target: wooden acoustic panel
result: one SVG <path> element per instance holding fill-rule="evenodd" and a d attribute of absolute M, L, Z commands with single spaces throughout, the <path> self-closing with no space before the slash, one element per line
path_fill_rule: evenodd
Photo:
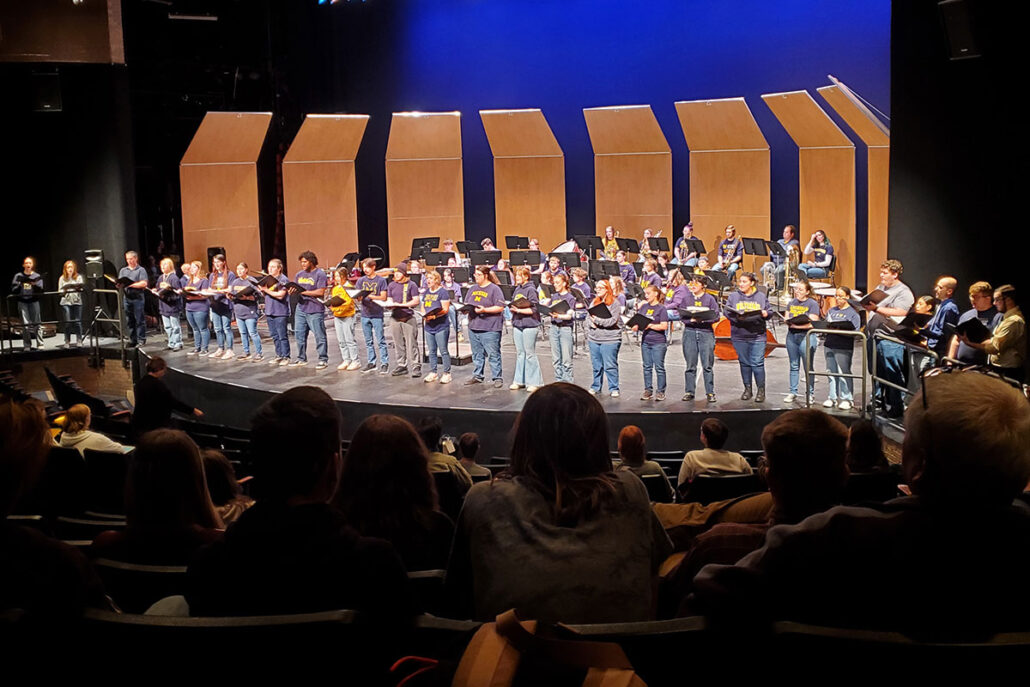
<path fill-rule="evenodd" d="M 369 117 L 365 115 L 307 115 L 282 164 L 286 254 L 282 257 L 288 266 L 296 262 L 301 251 L 311 250 L 318 256 L 320 265 L 327 268 L 337 264 L 345 253 L 359 250 L 354 163 Z"/>
<path fill-rule="evenodd" d="M 496 245 L 507 255 L 503 236 L 520 235 L 539 239 L 542 250 L 548 250 L 566 240 L 565 170 L 563 153 L 540 109 L 479 111 L 494 158 L 495 224 Z"/>
<path fill-rule="evenodd" d="M 836 85 L 818 88 L 818 92 L 867 146 L 868 221 L 867 226 L 867 285 L 875 285 L 879 279 L 879 266 L 887 257 L 889 196 L 889 156 L 890 144 L 889 129 L 847 86 L 831 77 Z"/>
<path fill-rule="evenodd" d="M 743 97 L 717 100 L 683 101 L 674 103 L 690 154 L 690 217 L 698 237 L 723 233 L 726 224 L 734 224 L 741 236 L 770 237 L 770 153 L 768 145 Z"/>
<path fill-rule="evenodd" d="M 584 109 L 584 116 L 595 156 L 595 232 L 601 236 L 608 225 L 615 227 L 623 237 L 641 236 L 644 228 L 649 228 L 667 237 L 672 236 L 672 172 L 671 149 L 649 105 Z"/>
<path fill-rule="evenodd" d="M 769 107 L 799 148 L 799 190 L 800 198 L 799 239 L 803 246 L 811 234 L 821 228 L 833 243 L 837 258 L 836 279 L 838 284 L 855 285 L 855 185 L 854 144 L 827 115 L 806 90 L 762 95 L 762 99 Z"/>
<path fill-rule="evenodd" d="M 390 264 L 394 265 L 409 257 L 412 239 L 420 237 L 438 237 L 464 241 L 464 218 L 460 121 L 460 113 L 393 113 L 385 163 L 387 197 L 388 231 Z"/>
<path fill-rule="evenodd" d="M 206 263 L 207 247 L 224 246 L 229 264 L 245 261 L 252 267 L 262 265 L 257 175 L 257 162 L 271 118 L 271 113 L 247 113 L 209 112 L 204 117 L 180 164 L 180 175 L 184 249 L 184 259 L 201 259 Z"/>

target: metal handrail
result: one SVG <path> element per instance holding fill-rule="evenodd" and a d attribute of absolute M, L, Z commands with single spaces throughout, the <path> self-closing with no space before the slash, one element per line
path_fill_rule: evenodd
<path fill-rule="evenodd" d="M 863 331 L 853 330 L 825 329 L 812 328 L 806 331 L 804 339 L 802 353 L 805 364 L 805 389 L 806 407 L 812 407 L 812 398 L 808 392 L 810 375 L 832 378 L 842 378 L 859 379 L 861 383 L 861 392 L 862 404 L 858 406 L 860 415 L 864 417 L 868 403 L 866 368 L 865 343 L 867 338 Z M 861 341 L 861 374 L 848 374 L 841 372 L 818 372 L 814 370 L 814 358 L 809 356 L 809 344 L 810 338 L 809 334 L 827 334 L 847 336 Z"/>
<path fill-rule="evenodd" d="M 872 356 L 872 367 L 871 380 L 876 384 L 880 384 L 901 391 L 908 399 L 916 394 L 906 386 L 902 386 L 885 378 L 878 376 L 877 365 L 876 340 L 888 341 L 902 346 L 908 351 L 916 352 L 934 359 L 934 367 L 939 365 L 940 357 L 937 353 L 925 347 L 890 336 L 881 331 L 874 331 L 873 336 L 874 349 Z M 875 417 L 876 412 L 875 407 L 873 411 Z"/>

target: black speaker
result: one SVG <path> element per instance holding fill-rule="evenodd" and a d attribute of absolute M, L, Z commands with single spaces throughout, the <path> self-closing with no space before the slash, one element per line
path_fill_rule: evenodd
<path fill-rule="evenodd" d="M 215 256 L 221 254 L 224 258 L 225 252 L 224 247 L 214 247 L 207 247 L 208 267 L 208 271 L 211 272 L 213 271 L 213 260 Z"/>
<path fill-rule="evenodd" d="M 103 272 L 104 254 L 101 249 L 89 249 L 84 252 L 84 264 L 86 277 L 90 279 L 99 279 L 103 278 Z"/>
<path fill-rule="evenodd" d="M 62 112 L 62 98 L 59 73 L 55 72 L 34 72 L 31 76 L 31 101 L 33 112 Z"/>
<path fill-rule="evenodd" d="M 967 0 L 940 0 L 938 6 L 945 32 L 948 41 L 951 60 L 959 60 L 979 57 L 980 53 L 974 38 Z"/>

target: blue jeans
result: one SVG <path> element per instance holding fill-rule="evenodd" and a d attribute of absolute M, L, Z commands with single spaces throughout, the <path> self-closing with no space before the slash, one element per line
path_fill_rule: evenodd
<path fill-rule="evenodd" d="M 22 332 L 23 342 L 25 351 L 37 346 L 37 334 L 41 318 L 40 304 L 39 301 L 18 301 L 18 308 L 23 322 Z"/>
<path fill-rule="evenodd" d="M 376 345 L 378 345 L 379 356 L 378 361 L 378 366 L 388 366 L 389 362 L 388 350 L 384 333 L 384 323 L 382 318 L 371 318 L 362 316 L 361 320 L 366 348 L 367 363 L 372 364 L 377 364 L 376 351 Z"/>
<path fill-rule="evenodd" d="M 162 314 L 161 317 L 163 326 L 167 337 L 168 347 L 173 348 L 181 348 L 182 344 L 182 334 L 180 321 L 178 315 L 168 315 Z M 66 330 L 66 342 L 68 337 Z"/>
<path fill-rule="evenodd" d="M 186 314 L 187 321 L 193 332 L 195 352 L 207 352 L 209 347 L 211 334 L 209 327 L 209 311 L 188 311 L 187 309 Z"/>
<path fill-rule="evenodd" d="M 320 362 L 328 362 L 328 351 L 325 325 L 322 312 L 314 313 L 308 313 L 298 309 L 295 314 L 294 328 L 299 361 L 306 361 L 307 335 L 309 328 L 314 335 L 318 355 Z"/>
<path fill-rule="evenodd" d="M 355 336 L 355 314 L 344 318 L 338 317 L 334 317 L 334 327 L 337 338 L 342 361 L 345 363 L 358 362 L 358 349 Z"/>
<path fill-rule="evenodd" d="M 798 265 L 798 270 L 808 279 L 813 279 L 824 278 L 829 275 L 827 268 L 814 266 L 805 264 Z"/>
<path fill-rule="evenodd" d="M 257 318 L 248 318 L 246 319 L 237 319 L 238 326 L 240 330 L 241 340 L 245 356 L 250 354 L 250 347 L 249 343 L 253 343 L 255 355 L 263 355 L 261 340 L 258 334 L 257 323 Z"/>
<path fill-rule="evenodd" d="M 516 350 L 516 357 L 514 383 L 522 385 L 539 387 L 543 385 L 543 380 L 538 357 L 535 351 L 537 336 L 539 331 L 537 327 L 521 329 L 513 327 L 512 332 L 513 339 Z"/>
<path fill-rule="evenodd" d="M 905 349 L 903 345 L 884 340 L 877 340 L 876 344 L 877 354 L 877 375 L 882 378 L 904 387 L 906 383 L 905 378 Z M 878 393 L 883 398 L 885 410 L 889 416 L 900 416 L 904 411 L 903 394 L 900 390 L 878 384 L 879 388 Z"/>
<path fill-rule="evenodd" d="M 130 341 L 130 345 L 144 344 L 146 340 L 146 324 L 144 312 L 144 297 L 137 298 L 124 298 L 123 302 L 126 319 L 126 325 L 129 333 Z"/>
<path fill-rule="evenodd" d="M 727 273 L 730 277 L 732 282 L 735 274 L 740 268 L 741 263 L 737 262 L 738 263 L 733 263 L 728 266 L 726 270 Z"/>
<path fill-rule="evenodd" d="M 82 329 L 82 304 L 74 304 L 70 305 L 61 305 L 64 317 L 64 338 L 66 344 L 70 342 L 71 334 L 75 333 L 77 338 L 77 342 L 82 343 L 83 336 Z"/>
<path fill-rule="evenodd" d="M 791 394 L 797 395 L 801 364 L 803 353 L 806 332 L 802 330 L 789 330 L 786 339 L 786 344 L 789 360 L 789 385 Z M 818 342 L 817 336 L 813 334 L 808 334 L 808 348 L 807 365 L 809 369 L 813 368 L 814 355 Z M 808 395 L 814 394 L 815 376 L 808 376 Z"/>
<path fill-rule="evenodd" d="M 596 391 L 601 391 L 603 384 L 602 376 L 607 378 L 609 391 L 619 391 L 619 383 L 618 353 L 621 347 L 621 341 L 598 343 L 600 342 L 588 341 L 592 366 L 593 378 L 591 388 Z"/>
<path fill-rule="evenodd" d="M 550 330 L 552 359 L 556 382 L 573 382 L 573 334 L 572 327 L 560 327 L 552 324 Z"/>
<path fill-rule="evenodd" d="M 277 359 L 286 358 L 290 358 L 290 347 L 288 337 L 288 315 L 275 315 L 271 316 L 265 316 L 273 342 Z"/>
<path fill-rule="evenodd" d="M 744 386 L 748 388 L 752 387 L 752 378 L 758 387 L 764 388 L 766 379 L 764 364 L 765 340 L 764 335 L 762 339 L 746 340 L 736 339 L 732 340 L 732 344 L 737 354 L 741 376 Z"/>
<path fill-rule="evenodd" d="M 218 348 L 226 350 L 231 350 L 233 345 L 233 336 L 231 326 L 231 316 L 227 314 L 221 314 L 213 310 L 210 313 L 215 332 Z"/>
<path fill-rule="evenodd" d="M 500 350 L 500 332 L 494 331 L 480 331 L 470 330 L 470 340 L 474 367 L 473 374 L 476 379 L 483 380 L 485 375 L 485 363 L 488 355 L 494 381 L 503 379 Z"/>
<path fill-rule="evenodd" d="M 641 341 L 641 354 L 643 366 L 644 388 L 648 391 L 653 390 L 652 368 L 657 379 L 657 391 L 665 393 L 666 387 L 666 379 L 665 360 L 668 347 L 668 343 L 649 343 Z"/>
<path fill-rule="evenodd" d="M 852 366 L 853 348 L 841 349 L 824 348 L 826 367 L 828 372 L 839 372 L 847 374 L 852 374 Z M 849 378 L 829 377 L 828 399 L 853 401 L 853 380 Z"/>
<path fill-rule="evenodd" d="M 438 368 L 438 355 L 443 359 L 443 372 L 446 374 L 451 372 L 451 361 L 448 347 L 449 331 L 448 327 L 436 332 L 425 331 L 425 340 L 428 348 L 429 366 L 432 373 L 436 373 Z"/>
<path fill-rule="evenodd" d="M 714 331 L 710 328 L 700 329 L 685 327 L 683 330 L 682 349 L 686 365 L 685 376 L 685 393 L 695 394 L 698 360 L 700 359 L 703 375 L 705 390 L 707 394 L 714 394 L 714 370 L 713 372 L 715 339 Z"/>

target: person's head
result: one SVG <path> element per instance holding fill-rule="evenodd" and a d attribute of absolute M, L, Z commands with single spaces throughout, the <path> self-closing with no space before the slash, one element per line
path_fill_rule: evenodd
<path fill-rule="evenodd" d="M 488 238 L 484 238 L 481 242 L 481 246 L 482 250 L 486 251 L 491 250 L 496 250 L 492 239 Z"/>
<path fill-rule="evenodd" d="M 625 293 L 625 283 L 621 277 L 616 276 L 612 276 L 608 278 L 608 280 L 612 287 L 612 291 L 615 296 Z"/>
<path fill-rule="evenodd" d="M 437 507 L 435 485 L 429 469 L 429 457 L 426 447 L 416 431 L 408 421 L 394 415 L 376 414 L 365 419 L 354 433 L 343 461 L 339 487 L 333 501 L 354 528 L 365 536 L 377 536 L 389 539 L 398 534 L 411 534 L 413 525 L 427 522 L 429 516 Z"/>
<path fill-rule="evenodd" d="M 623 464 L 632 467 L 638 467 L 643 464 L 646 456 L 646 442 L 645 437 L 640 428 L 634 425 L 626 425 L 620 432 L 618 439 L 618 450 L 619 456 Z"/>
<path fill-rule="evenodd" d="M 455 267 L 459 266 L 458 261 L 455 257 L 452 256 L 447 259 L 447 267 Z"/>
<path fill-rule="evenodd" d="M 626 253 L 622 250 L 618 250 L 615 255 L 616 261 L 621 264 L 626 262 Z"/>
<path fill-rule="evenodd" d="M 692 222 L 689 222 L 683 226 L 682 231 L 682 236 L 686 238 L 690 238 L 693 232 L 693 227 Z"/>
<path fill-rule="evenodd" d="M 195 260 L 190 263 L 190 274 L 191 278 L 199 279 L 202 278 L 203 270 L 203 262 L 199 260 Z"/>
<path fill-rule="evenodd" d="M 340 456 L 340 414 L 335 402 L 324 390 L 312 386 L 299 386 L 277 395 L 257 409 L 251 421 L 252 433 L 251 440 L 255 498 L 276 501 L 327 502 L 335 491 L 339 474 Z"/>
<path fill-rule="evenodd" d="M 764 472 L 774 503 L 774 518 L 780 522 L 795 522 L 839 503 L 848 475 L 845 459 L 848 431 L 844 424 L 818 409 L 801 409 L 785 412 L 763 428 L 761 439 L 765 455 Z"/>
<path fill-rule="evenodd" d="M 710 266 L 709 258 L 705 255 L 702 255 L 698 257 L 697 267 L 703 270 L 706 269 Z"/>
<path fill-rule="evenodd" d="M 852 292 L 850 288 L 842 285 L 837 287 L 835 295 L 836 299 L 836 306 L 842 308 L 850 307 L 849 298 L 850 300 Z"/>
<path fill-rule="evenodd" d="M 130 269 L 135 269 L 139 263 L 138 259 L 138 255 L 136 251 L 127 251 L 125 254 L 125 259 L 127 264 Z"/>
<path fill-rule="evenodd" d="M 919 314 L 932 314 L 937 301 L 933 296 L 927 295 L 922 295 L 917 298 L 914 304 L 914 311 Z"/>
<path fill-rule="evenodd" d="M 849 430 L 846 452 L 846 464 L 851 473 L 864 473 L 887 470 L 889 466 L 883 448 L 882 439 L 874 424 L 870 420 L 861 419 L 852 424 Z"/>
<path fill-rule="evenodd" d="M 644 288 L 645 298 L 649 304 L 655 305 L 659 300 L 661 293 L 658 287 L 649 283 Z"/>
<path fill-rule="evenodd" d="M 698 296 L 704 292 L 704 281 L 703 276 L 695 273 L 691 275 L 687 284 L 690 291 L 693 295 Z"/>
<path fill-rule="evenodd" d="M 35 258 L 30 256 L 26 256 L 23 261 L 23 271 L 26 273 L 30 273 L 34 270 L 36 263 Z"/>
<path fill-rule="evenodd" d="M 441 418 L 437 416 L 423 417 L 418 423 L 417 428 L 419 437 L 421 438 L 428 451 L 433 452 L 438 450 L 443 432 L 443 422 Z"/>
<path fill-rule="evenodd" d="M 657 255 L 657 260 L 660 265 L 664 266 L 668 263 L 669 257 L 667 253 L 663 252 L 659 252 Z"/>
<path fill-rule="evenodd" d="M 67 279 L 75 279 L 78 277 L 77 266 L 76 262 L 72 260 L 67 260 L 62 267 L 62 274 Z"/>
<path fill-rule="evenodd" d="M 652 273 L 657 270 L 658 262 L 653 258 L 646 258 L 643 263 L 643 271 L 647 273 Z"/>
<path fill-rule="evenodd" d="M 145 368 L 147 373 L 158 378 L 163 377 L 167 369 L 167 362 L 160 356 L 155 356 L 148 360 Z"/>
<path fill-rule="evenodd" d="M 515 283 L 519 285 L 527 283 L 531 280 L 531 275 L 532 273 L 529 267 L 524 265 L 516 268 L 514 272 L 515 279 Z"/>
<path fill-rule="evenodd" d="M 450 238 L 443 239 L 441 250 L 443 252 L 455 252 L 455 244 L 454 240 Z"/>
<path fill-rule="evenodd" d="M 207 486 L 199 448 L 184 431 L 169 429 L 158 429 L 142 434 L 129 461 L 125 492 L 126 529 L 137 532 L 163 532 L 188 530 L 193 527 L 215 528 L 222 527 L 222 522 L 214 508 Z"/>
<path fill-rule="evenodd" d="M 969 286 L 969 298 L 971 306 L 978 311 L 985 311 L 990 309 L 993 305 L 993 289 L 990 283 L 985 281 L 978 281 Z"/>
<path fill-rule="evenodd" d="M 371 258 L 365 258 L 361 263 L 363 273 L 367 276 L 371 276 L 375 273 L 377 264 L 375 259 Z"/>
<path fill-rule="evenodd" d="M 553 286 L 554 282 L 552 274 L 546 270 L 540 274 L 540 278 L 541 284 L 545 284 Z"/>
<path fill-rule="evenodd" d="M 459 455 L 462 460 L 475 463 L 480 447 L 480 439 L 478 434 L 469 432 L 461 435 L 458 440 L 458 449 Z"/>
<path fill-rule="evenodd" d="M 1011 285 L 1004 285 L 999 287 L 994 291 L 993 300 L 995 306 L 999 312 L 1004 313 L 1018 306 L 1019 301 L 1015 287 Z"/>
<path fill-rule="evenodd" d="M 651 238 L 652 234 L 651 228 L 647 227 L 649 228 L 644 228 L 643 233 L 643 238 L 646 239 Z"/>
<path fill-rule="evenodd" d="M 793 284 L 793 289 L 794 297 L 798 300 L 807 300 L 811 295 L 811 286 L 807 279 L 801 279 Z"/>
<path fill-rule="evenodd" d="M 782 237 L 785 242 L 792 240 L 796 237 L 796 228 L 792 225 L 785 225 L 782 232 Z"/>
<path fill-rule="evenodd" d="M 552 272 L 559 270 L 561 263 L 560 259 L 555 256 L 549 256 L 548 263 L 549 267 Z"/>
<path fill-rule="evenodd" d="M 610 225 L 605 228 L 604 232 L 604 236 L 606 240 L 610 240 L 614 239 L 614 227 Z"/>
<path fill-rule="evenodd" d="M 174 261 L 170 258 L 162 258 L 159 264 L 159 268 L 162 274 L 166 274 L 165 275 L 173 273 L 175 268 Z"/>
<path fill-rule="evenodd" d="M 680 270 L 676 269 L 671 271 L 668 281 L 668 286 L 671 288 L 682 286 L 686 284 L 685 278 Z"/>
<path fill-rule="evenodd" d="M 736 236 L 736 231 L 734 225 L 730 224 L 731 225 L 727 225 L 724 231 L 725 237 L 728 239 L 732 239 Z"/>
<path fill-rule="evenodd" d="M 529 396 L 515 422 L 510 466 L 506 476 L 522 478 L 551 502 L 555 520 L 560 525 L 575 525 L 581 518 L 597 511 L 615 492 L 608 446 L 608 428 L 607 417 L 601 404 L 582 387 L 560 382 L 544 386 Z"/>
<path fill-rule="evenodd" d="M 582 283 L 586 280 L 587 276 L 587 271 L 579 267 L 577 267 L 570 270 L 571 276 L 574 282 L 578 284 Z"/>
<path fill-rule="evenodd" d="M 301 269 L 304 271 L 313 271 L 318 265 L 318 259 L 315 253 L 311 251 L 305 251 L 300 254 L 299 258 Z"/>
<path fill-rule="evenodd" d="M 957 281 L 954 277 L 948 276 L 942 276 L 936 281 L 934 289 L 934 296 L 940 301 L 942 301 L 952 297 L 957 286 Z"/>
<path fill-rule="evenodd" d="M 6 517 L 14 507 L 20 495 L 32 487 L 43 468 L 52 440 L 43 404 L 32 398 L 19 402 L 8 396 L 0 395 L 0 516 Z"/>
<path fill-rule="evenodd" d="M 350 276 L 350 271 L 345 267 L 342 266 L 337 268 L 334 272 L 336 282 L 338 285 L 342 285 L 346 284 L 349 280 Z"/>
<path fill-rule="evenodd" d="M 425 281 L 430 290 L 436 290 L 442 285 L 442 279 L 440 274 L 436 269 L 431 269 L 426 272 Z"/>
<path fill-rule="evenodd" d="M 249 266 L 244 262 L 240 262 L 236 267 L 236 273 L 239 278 L 244 278 L 248 275 L 249 271 Z"/>
<path fill-rule="evenodd" d="M 505 271 L 509 269 L 508 264 L 506 260 L 500 257 L 496 264 L 495 269 L 499 271 Z"/>
<path fill-rule="evenodd" d="M 751 292 L 754 287 L 755 281 L 755 277 L 753 273 L 747 272 L 741 272 L 737 278 L 738 287 L 741 292 L 746 294 Z"/>
<path fill-rule="evenodd" d="M 881 282 L 889 288 L 898 283 L 903 272 L 903 265 L 899 260 L 893 259 L 888 259 L 881 263 L 880 268 L 880 274 Z"/>
<path fill-rule="evenodd" d="M 569 289 L 568 279 L 565 273 L 560 272 L 553 275 L 553 280 L 554 288 L 559 292 L 564 292 Z"/>
<path fill-rule="evenodd" d="M 539 239 L 535 238 L 530 238 L 528 242 L 528 250 L 535 250 L 540 251 L 540 246 Z"/>
<path fill-rule="evenodd" d="M 474 276 L 476 283 L 480 286 L 484 286 L 488 283 L 498 284 L 497 278 L 488 265 L 480 265 L 475 268 Z"/>
<path fill-rule="evenodd" d="M 716 450 L 721 450 L 725 445 L 729 435 L 729 429 L 722 421 L 716 418 L 709 418 L 702 421 L 700 433 L 702 443 L 708 448 Z"/>
<path fill-rule="evenodd" d="M 922 388 L 913 399 L 905 414 L 906 431 L 902 451 L 902 463 L 906 479 L 913 492 L 928 502 L 950 507 L 960 505 L 969 512 L 1004 507 L 1023 491 L 1030 477 L 1030 405 L 1020 391 L 996 378 L 973 372 L 956 372 L 925 377 Z"/>
<path fill-rule="evenodd" d="M 443 276 L 444 282 L 449 283 L 453 282 L 453 270 L 449 268 L 445 268 L 443 272 Z"/>
<path fill-rule="evenodd" d="M 607 279 L 597 280 L 595 285 L 596 297 L 610 306 L 614 300 L 614 294 L 610 283 Z"/>
<path fill-rule="evenodd" d="M 818 230 L 814 232 L 814 236 L 815 244 L 820 247 L 827 245 L 829 243 L 825 233 L 823 230 Z"/>
<path fill-rule="evenodd" d="M 205 478 L 212 503 L 216 506 L 223 506 L 242 495 L 242 491 L 236 477 L 232 464 L 222 452 L 215 449 L 204 449 L 201 453 L 203 467 Z"/>
<path fill-rule="evenodd" d="M 226 259 L 225 255 L 221 254 L 217 254 L 212 257 L 212 262 L 213 270 L 220 273 L 225 271 L 226 263 Z"/>
<path fill-rule="evenodd" d="M 402 283 L 408 280 L 407 271 L 407 267 L 403 263 L 396 266 L 393 271 L 393 280 Z"/>
<path fill-rule="evenodd" d="M 66 412 L 65 419 L 64 432 L 70 434 L 75 434 L 89 428 L 91 419 L 91 412 L 89 407 L 84 404 L 75 404 Z"/>

